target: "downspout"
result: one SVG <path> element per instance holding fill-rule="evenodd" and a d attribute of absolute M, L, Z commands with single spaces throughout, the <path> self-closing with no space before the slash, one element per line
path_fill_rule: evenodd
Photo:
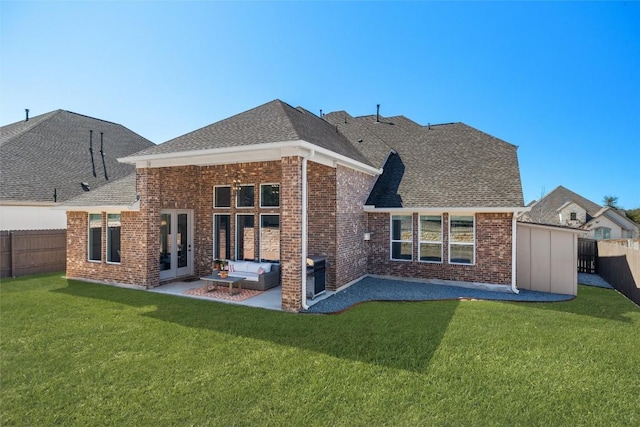
<path fill-rule="evenodd" d="M 517 251 L 517 218 L 518 212 L 514 211 L 512 221 L 512 274 L 511 289 L 513 293 L 518 294 L 520 293 L 516 286 L 516 273 Z"/>
<path fill-rule="evenodd" d="M 302 158 L 302 217 L 301 231 L 302 231 L 301 259 L 300 261 L 302 266 L 301 281 L 301 290 L 302 294 L 301 299 L 302 308 L 306 310 L 309 307 L 306 302 L 306 292 L 307 280 L 306 270 L 308 243 L 307 239 L 308 235 L 307 225 L 308 221 L 307 216 L 307 207 L 308 203 L 307 196 L 307 160 L 311 158 L 315 155 L 315 150 L 311 150 L 310 153 Z"/>

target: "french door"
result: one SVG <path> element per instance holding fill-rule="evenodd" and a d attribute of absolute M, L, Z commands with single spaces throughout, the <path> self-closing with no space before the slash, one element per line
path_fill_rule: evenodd
<path fill-rule="evenodd" d="M 192 211 L 188 210 L 161 210 L 160 233 L 159 268 L 160 280 L 164 280 L 193 274 L 193 249 Z"/>

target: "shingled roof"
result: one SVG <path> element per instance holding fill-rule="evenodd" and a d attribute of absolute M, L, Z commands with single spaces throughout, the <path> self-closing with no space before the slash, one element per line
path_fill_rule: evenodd
<path fill-rule="evenodd" d="M 61 209 L 70 210 L 74 207 L 87 207 L 87 206 L 108 208 L 111 207 L 133 207 L 138 200 L 136 192 L 136 173 L 134 172 L 97 189 L 87 192 L 65 202 L 61 204 Z"/>
<path fill-rule="evenodd" d="M 558 187 L 546 195 L 538 201 L 531 204 L 531 209 L 527 214 L 523 216 L 523 220 L 530 222 L 545 224 L 561 224 L 558 210 L 565 205 L 571 202 L 575 203 L 584 208 L 587 213 L 587 221 L 594 217 L 598 216 L 599 212 L 603 207 L 562 186 Z"/>
<path fill-rule="evenodd" d="M 300 107 L 295 108 L 277 99 L 267 103 L 204 127 L 138 153 L 135 157 L 159 155 L 246 146 L 251 146 L 260 144 L 302 140 L 359 162 L 370 165 L 369 161 L 341 134 L 331 125 L 317 116 Z"/>
<path fill-rule="evenodd" d="M 462 123 L 423 126 L 402 116 L 388 118 L 372 116 L 352 117 L 345 112 L 329 113 L 324 118 L 337 127 L 377 167 L 383 167 L 384 171 L 377 181 L 367 203 L 378 208 L 421 208 L 523 207 L 523 198 L 517 156 L 517 147 Z"/>
<path fill-rule="evenodd" d="M 117 158 L 124 157 L 154 145 L 152 142 L 119 124 L 106 121 L 63 110 L 57 110 L 22 121 L 0 127 L 0 197 L 1 201 L 26 202 L 54 202 L 54 191 L 59 203 L 84 193 L 82 182 L 87 183 L 91 191 L 134 172 L 135 166 L 118 162 Z M 89 148 L 90 130 L 93 130 L 93 166 Z M 102 131 L 103 137 L 104 164 L 100 151 L 100 135 Z"/>

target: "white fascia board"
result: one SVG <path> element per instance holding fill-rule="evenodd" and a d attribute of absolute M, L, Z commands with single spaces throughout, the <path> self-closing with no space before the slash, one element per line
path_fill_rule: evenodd
<path fill-rule="evenodd" d="M 381 170 L 372 167 L 326 149 L 322 148 L 303 140 L 295 140 L 267 143 L 200 150 L 137 156 L 130 156 L 117 159 L 122 163 L 134 164 L 138 168 L 154 168 L 193 165 L 198 166 L 203 166 L 279 160 L 283 157 L 294 156 L 305 156 L 315 151 L 314 161 L 334 168 L 338 163 L 374 175 L 381 174 Z"/>
<path fill-rule="evenodd" d="M 58 210 L 63 210 L 68 212 L 72 211 L 93 212 L 99 212 L 116 213 L 125 211 L 129 211 L 138 212 L 140 209 L 140 202 L 138 201 L 131 205 L 104 205 L 96 206 L 98 205 L 79 206 L 81 205 L 73 206 L 64 206 L 64 205 L 52 207 L 51 209 Z"/>
<path fill-rule="evenodd" d="M 521 221 L 516 221 L 517 225 L 519 226 L 521 225 L 526 227 L 550 230 L 564 231 L 580 235 L 588 234 L 588 230 L 578 229 L 567 227 L 544 224 L 533 223 Z"/>
<path fill-rule="evenodd" d="M 55 206 L 59 203 L 51 202 L 44 202 L 24 200 L 20 201 L 21 200 L 0 200 L 0 206 L 19 206 L 42 207 Z"/>
<path fill-rule="evenodd" d="M 421 207 L 399 208 L 377 208 L 371 205 L 364 205 L 364 212 L 376 212 L 399 213 L 414 213 L 416 212 L 427 213 L 431 212 L 436 213 L 441 213 L 445 212 L 450 213 L 517 213 L 517 214 L 530 211 L 531 207 Z"/>

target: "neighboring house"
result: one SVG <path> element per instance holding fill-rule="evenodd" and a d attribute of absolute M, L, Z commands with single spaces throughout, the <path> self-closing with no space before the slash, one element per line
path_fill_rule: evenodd
<path fill-rule="evenodd" d="M 640 226 L 628 218 L 624 213 L 607 206 L 603 207 L 561 186 L 559 186 L 541 199 L 530 204 L 530 211 L 521 215 L 521 221 L 542 224 L 559 225 L 584 230 L 584 237 L 598 240 L 605 239 L 635 238 L 640 237 Z"/>
<path fill-rule="evenodd" d="M 524 209 L 516 147 L 461 123 L 422 126 L 402 116 L 383 118 L 378 115 L 355 117 L 340 111 L 320 117 L 276 100 L 119 160 L 135 166 L 137 174 L 63 204 L 68 220 L 67 277 L 155 287 L 167 281 L 211 273 L 215 258 L 264 260 L 281 263 L 282 309 L 296 311 L 306 306 L 306 256 L 317 255 L 327 257 L 327 288 L 335 290 L 368 274 L 416 278 L 433 278 L 500 285 L 506 290 L 515 289 L 516 218 Z"/>
<path fill-rule="evenodd" d="M 66 228 L 66 216 L 64 211 L 52 210 L 51 207 L 86 192 L 91 192 L 100 187 L 135 171 L 135 166 L 118 162 L 117 158 L 123 157 L 153 146 L 151 142 L 121 125 L 63 110 L 57 110 L 30 118 L 0 128 L 0 230 L 37 230 Z"/>

